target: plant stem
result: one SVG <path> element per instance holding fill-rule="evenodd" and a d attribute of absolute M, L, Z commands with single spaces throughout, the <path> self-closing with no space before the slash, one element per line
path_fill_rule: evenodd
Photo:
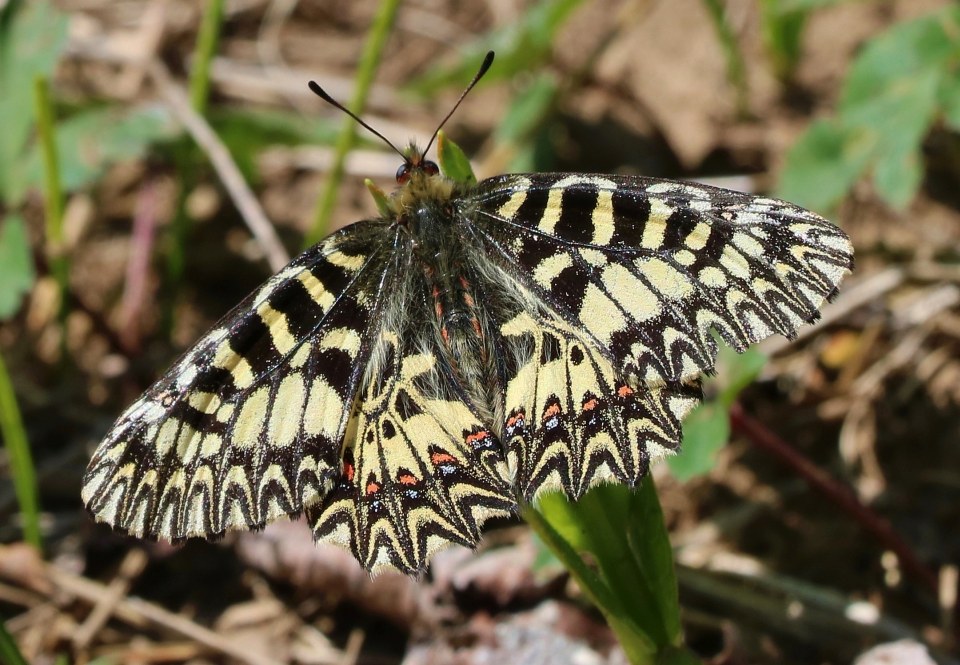
<path fill-rule="evenodd" d="M 190 231 L 190 220 L 185 208 L 187 197 L 198 173 L 197 160 L 199 152 L 189 138 L 185 138 L 174 147 L 174 158 L 179 176 L 180 185 L 170 231 L 166 265 L 167 290 L 175 295 L 179 290 L 186 262 L 184 250 Z M 208 109 L 211 64 L 218 45 L 224 7 L 224 0 L 207 0 L 193 56 L 189 84 L 190 106 L 202 117 Z M 161 319 L 161 326 L 168 335 L 173 328 L 174 310 L 174 297 L 164 303 Z"/>
<path fill-rule="evenodd" d="M 391 31 L 399 5 L 399 0 L 382 0 L 365 44 L 358 69 L 354 91 L 349 107 L 355 114 L 362 114 L 377 69 L 388 37 Z M 355 123 L 346 117 L 336 145 L 332 165 L 322 194 L 314 215 L 314 221 L 305 238 L 306 246 L 312 246 L 326 235 L 343 177 L 346 157 L 355 144 Z"/>
<path fill-rule="evenodd" d="M 610 627 L 615 633 L 631 665 L 654 665 L 657 661 L 657 647 L 643 631 L 636 626 L 626 614 L 619 601 L 598 574 L 588 567 L 577 551 L 553 527 L 543 513 L 527 505 L 522 512 L 524 519 L 557 557 L 575 580 L 583 593 L 601 612 Z"/>
<path fill-rule="evenodd" d="M 938 577 L 918 556 L 913 549 L 893 528 L 889 522 L 861 503 L 851 490 L 831 477 L 776 434 L 747 414 L 739 403 L 734 403 L 730 410 L 731 427 L 733 431 L 745 436 L 754 444 L 772 454 L 790 467 L 812 487 L 823 494 L 840 509 L 849 515 L 886 548 L 895 553 L 904 570 L 936 596 L 939 586 Z"/>
<path fill-rule="evenodd" d="M 42 542 L 39 525 L 39 495 L 36 483 L 36 476 L 29 445 L 20 410 L 5 362 L 0 355 L 0 432 L 2 432 L 10 463 L 15 492 L 18 500 L 23 525 L 24 539 L 38 549 L 42 551 Z"/>
<path fill-rule="evenodd" d="M 736 107 L 737 115 L 742 118 L 748 116 L 748 88 L 746 74 L 746 65 L 734 32 L 727 18 L 725 6 L 721 0 L 703 0 L 714 26 L 724 52 L 727 63 L 727 76 L 730 83 L 734 86 L 736 97 Z"/>
<path fill-rule="evenodd" d="M 190 80 L 190 102 L 196 112 L 202 115 L 206 112 L 209 95 L 211 62 L 218 46 L 221 25 L 224 8 L 224 0 L 209 0 L 204 13 L 194 54 L 193 63 Z"/>
<path fill-rule="evenodd" d="M 60 180 L 59 163 L 52 110 L 47 79 L 41 75 L 34 79 L 34 100 L 37 128 L 44 168 L 44 200 L 46 224 L 46 251 L 53 275 L 58 285 L 59 297 L 59 317 L 61 325 L 65 324 L 67 312 L 69 288 L 69 266 L 65 248 L 63 228 L 63 199 Z M 65 333 L 62 337 L 65 344 Z"/>

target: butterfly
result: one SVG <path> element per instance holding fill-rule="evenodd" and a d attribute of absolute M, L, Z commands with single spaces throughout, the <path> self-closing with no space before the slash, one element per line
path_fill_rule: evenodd
<path fill-rule="evenodd" d="M 679 449 L 682 420 L 701 399 L 700 376 L 714 370 L 718 336 L 738 351 L 774 333 L 789 337 L 813 318 L 853 264 L 848 236 L 820 216 L 785 202 L 702 185 L 637 176 L 546 173 L 500 175 L 472 184 L 451 180 L 411 144 L 397 175 L 398 186 L 379 217 L 348 225 L 307 250 L 232 310 L 119 418 L 96 450 L 83 479 L 82 498 L 95 519 L 134 536 L 179 540 L 259 527 L 285 516 L 305 515 L 317 540 L 344 545 L 370 572 L 393 568 L 412 575 L 423 571 L 434 552 L 451 544 L 476 545 L 485 521 L 510 515 L 545 491 L 560 491 L 575 500 L 598 482 L 638 483 L 655 460 Z M 460 100 L 492 63 L 492 52 Z"/>

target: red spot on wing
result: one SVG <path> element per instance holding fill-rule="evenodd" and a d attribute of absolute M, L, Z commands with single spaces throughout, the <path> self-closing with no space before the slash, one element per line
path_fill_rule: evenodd
<path fill-rule="evenodd" d="M 519 423 L 525 422 L 525 413 L 522 411 L 518 411 L 515 415 L 511 415 L 508 419 L 506 424 L 508 428 L 514 427 Z"/>
<path fill-rule="evenodd" d="M 546 420 L 552 417 L 557 416 L 561 413 L 560 405 L 556 403 L 552 403 L 545 408 L 543 414 L 542 418 Z"/>
<path fill-rule="evenodd" d="M 632 395 L 635 391 L 627 385 L 623 385 L 618 388 L 617 393 L 620 397 L 626 397 Z"/>
<path fill-rule="evenodd" d="M 412 473 L 406 472 L 401 472 L 398 476 L 398 482 L 402 484 L 407 486 L 416 485 L 419 481 Z"/>
<path fill-rule="evenodd" d="M 472 446 L 476 446 L 483 445 L 490 436 L 490 432 L 486 430 L 480 430 L 476 432 L 466 435 L 466 443 Z"/>
<path fill-rule="evenodd" d="M 590 411 L 594 409 L 598 406 L 599 402 L 596 398 L 591 398 L 584 402 L 582 407 L 584 411 Z"/>
<path fill-rule="evenodd" d="M 375 494 L 381 490 L 381 484 L 372 480 L 367 483 L 366 490 L 366 495 L 370 496 Z"/>
<path fill-rule="evenodd" d="M 431 453 L 431 463 L 437 466 L 444 464 L 457 464 L 457 459 L 448 453 L 441 451 L 435 451 Z"/>

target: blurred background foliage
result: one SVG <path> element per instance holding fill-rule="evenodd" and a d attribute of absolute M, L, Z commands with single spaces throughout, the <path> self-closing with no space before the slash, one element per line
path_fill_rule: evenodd
<path fill-rule="evenodd" d="M 0 502 L 9 524 L 0 531 L 4 543 L 22 538 L 54 555 L 70 535 L 91 537 L 76 500 L 83 460 L 119 410 L 212 322 L 277 267 L 277 258 L 352 220 L 376 214 L 360 176 L 388 185 L 397 159 L 378 141 L 347 120 L 309 95 L 305 81 L 315 78 L 396 142 L 414 134 L 423 143 L 488 49 L 498 53 L 494 67 L 446 130 L 472 155 L 479 178 L 507 171 L 566 170 L 641 173 L 773 193 L 838 220 L 854 236 L 866 274 L 885 273 L 924 260 L 923 286 L 940 288 L 937 312 L 953 313 L 956 277 L 960 158 L 960 8 L 948 1 L 737 0 L 492 2 L 469 4 L 430 2 L 126 2 L 11 0 L 0 5 L 0 317 L 0 421 L 14 498 Z M 921 305 L 913 320 L 883 311 L 888 328 L 863 315 L 848 318 L 845 333 L 819 337 L 808 350 L 770 368 L 765 358 L 782 347 L 722 356 L 706 402 L 685 424 L 684 454 L 668 461 L 667 496 L 715 476 L 731 434 L 731 409 L 757 376 L 766 380 L 746 398 L 760 409 L 786 394 L 812 418 L 857 383 L 854 379 L 926 318 Z M 869 456 L 846 447 L 826 442 L 825 463 L 839 470 L 866 504 L 883 494 L 871 484 Z M 916 615 L 911 637 L 941 630 L 935 645 L 949 649 L 951 629 L 900 599 Z M 689 506 L 669 518 L 691 530 L 698 510 Z M 956 356 L 952 340 L 942 342 L 940 377 Z M 939 565 L 958 551 L 927 546 L 929 559 Z M 253 191 L 255 208 L 245 210 L 236 191 Z M 251 220 L 258 215 L 270 221 L 266 237 Z M 850 428 L 850 415 L 834 409 L 832 417 Z M 220 168 L 215 155 L 225 156 L 236 172 Z M 834 645 L 807 652 L 824 659 Z M 936 426 L 955 434 L 953 419 Z M 784 432 L 804 440 L 802 427 Z"/>

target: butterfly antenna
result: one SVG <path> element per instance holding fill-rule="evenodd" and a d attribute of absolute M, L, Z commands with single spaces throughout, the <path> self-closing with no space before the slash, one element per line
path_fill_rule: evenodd
<path fill-rule="evenodd" d="M 427 154 L 434 141 L 437 137 L 439 132 L 457 109 L 463 100 L 489 69 L 494 59 L 494 51 L 488 51 L 479 69 L 469 84 L 464 90 L 457 101 L 447 115 L 440 123 L 423 152 L 424 156 Z"/>
<path fill-rule="evenodd" d="M 407 156 L 382 134 L 373 128 L 358 116 L 333 98 L 314 81 L 307 82 L 310 90 L 325 101 L 346 114 L 374 135 L 378 137 L 402 157 L 406 160 Z"/>

